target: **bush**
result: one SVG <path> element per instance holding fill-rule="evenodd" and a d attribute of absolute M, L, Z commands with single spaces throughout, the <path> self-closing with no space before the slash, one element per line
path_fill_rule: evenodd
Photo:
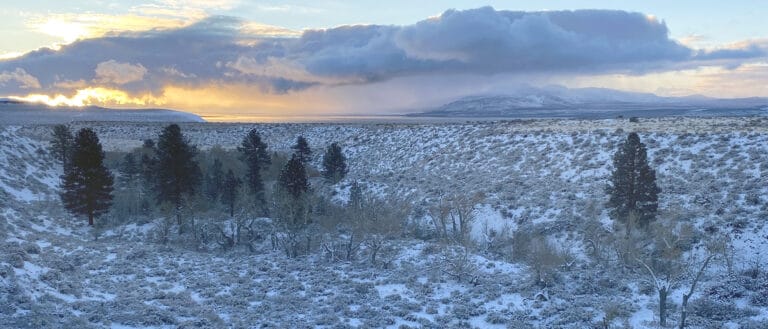
<path fill-rule="evenodd" d="M 715 301 L 708 299 L 697 299 L 691 303 L 690 307 L 694 315 L 716 321 L 725 321 L 737 319 L 752 316 L 759 314 L 755 310 L 749 309 L 742 309 L 738 308 L 732 303 L 724 303 Z"/>

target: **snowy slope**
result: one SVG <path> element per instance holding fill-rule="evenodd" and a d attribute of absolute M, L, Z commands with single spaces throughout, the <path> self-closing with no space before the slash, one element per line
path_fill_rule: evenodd
<path fill-rule="evenodd" d="M 652 119 L 630 124 L 625 120 L 541 120 L 429 125 L 283 124 L 258 125 L 184 124 L 182 130 L 203 149 L 219 144 L 227 148 L 235 147 L 250 128 L 257 127 L 273 150 L 287 151 L 297 135 L 305 135 L 314 151 L 313 164 L 320 165 L 322 149 L 338 140 L 347 154 L 352 171 L 342 185 L 357 178 L 370 186 L 382 197 L 405 197 L 415 204 L 428 203 L 444 194 L 483 191 L 487 199 L 476 208 L 478 237 L 484 223 L 499 228 L 536 224 L 577 258 L 571 269 L 562 269 L 556 285 L 543 288 L 531 283 L 529 266 L 474 251 L 468 259 L 480 281 L 452 278 L 443 260 L 456 256 L 455 250 L 444 245 L 408 239 L 398 241 L 385 257 L 390 260 L 388 268 L 372 268 L 363 262 L 330 263 L 319 256 L 297 261 L 287 259 L 265 241 L 254 254 L 243 250 L 232 252 L 200 252 L 184 245 L 163 246 L 153 243 L 157 220 L 108 230 L 99 237 L 63 211 L 55 196 L 59 169 L 44 153 L 51 126 L 4 126 L 0 132 L 0 239 L 0 306 L 0 323 L 15 327 L 244 327 L 258 325 L 270 327 L 351 327 L 530 328 L 580 328 L 597 326 L 611 305 L 617 305 L 616 328 L 628 323 L 637 328 L 654 328 L 655 295 L 635 274 L 594 268 L 584 259 L 585 249 L 579 234 L 580 223 L 591 216 L 610 223 L 601 206 L 607 197 L 604 190 L 613 152 L 629 130 L 639 131 L 663 188 L 661 220 L 674 217 L 705 230 L 711 226 L 732 236 L 739 274 L 768 253 L 766 169 L 768 165 L 768 120 L 761 118 L 712 118 L 708 119 Z M 742 276 L 721 276 L 722 263 L 716 263 L 695 297 L 739 306 L 719 321 L 692 315 L 693 327 L 756 326 L 768 320 L 768 307 L 752 300 L 763 291 L 759 281 Z M 140 145 L 142 139 L 155 138 L 164 124 L 92 124 L 108 150 L 125 150 Z M 674 290 L 669 299 L 678 304 L 682 290 Z"/>
<path fill-rule="evenodd" d="M 577 88 L 573 89 L 560 86 L 548 86 L 546 87 L 524 87 L 505 94 L 495 95 L 479 95 L 464 97 L 427 111 L 412 115 L 419 116 L 476 117 L 509 117 L 524 118 L 528 117 L 539 118 L 559 117 L 576 118 L 610 118 L 622 115 L 627 117 L 632 116 L 647 117 L 693 115 L 699 116 L 746 115 L 759 115 L 764 114 L 763 108 L 768 104 L 767 98 L 717 99 L 700 96 L 676 97 L 662 97 L 647 93 L 637 93 L 601 88 Z"/>
<path fill-rule="evenodd" d="M 46 155 L 47 151 L 41 143 L 19 135 L 16 131 L 20 130 L 18 126 L 0 126 L 0 169 L 0 189 L 4 191 L 17 200 L 26 202 L 43 200 L 52 198 L 59 180 L 56 170 L 61 168 L 54 165 Z"/>
<path fill-rule="evenodd" d="M 81 121 L 142 122 L 204 122 L 205 120 L 195 114 L 177 111 L 160 109 L 110 109 L 98 107 L 49 107 L 41 104 L 0 101 L 0 124 L 11 125 L 34 124 L 48 124 L 67 123 Z"/>

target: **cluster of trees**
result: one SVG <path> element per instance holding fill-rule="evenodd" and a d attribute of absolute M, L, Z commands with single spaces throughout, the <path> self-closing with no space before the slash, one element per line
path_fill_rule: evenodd
<path fill-rule="evenodd" d="M 145 140 L 144 145 L 124 155 L 119 163 L 117 183 L 105 163 L 105 154 L 95 132 L 89 128 L 83 128 L 74 136 L 66 125 L 54 125 L 50 151 L 63 167 L 61 198 L 66 208 L 75 215 L 88 216 L 90 226 L 94 224 L 94 219 L 110 211 L 116 192 L 120 195 L 127 215 L 148 215 L 157 205 L 170 210 L 176 219 L 180 235 L 184 231 L 183 213 L 207 201 L 203 208 L 210 208 L 217 203 L 223 205 L 230 216 L 234 216 L 241 198 L 247 197 L 250 205 L 260 216 L 268 216 L 275 202 L 288 211 L 287 221 L 295 224 L 309 220 L 300 214 L 307 211 L 306 200 L 310 191 L 309 179 L 307 171 L 312 152 L 306 139 L 302 136 L 298 137 L 293 153 L 280 172 L 273 189 L 276 197 L 268 199 L 264 176 L 270 172 L 273 161 L 282 160 L 282 156 L 276 153 L 270 155 L 266 144 L 256 129 L 249 131 L 238 148 L 236 157 L 217 147 L 203 155 L 183 134 L 179 125 L 172 124 L 165 127 L 158 136 L 156 144 L 152 139 Z M 341 148 L 336 142 L 328 147 L 323 158 L 323 175 L 330 184 L 337 184 L 347 173 L 346 159 Z M 201 167 L 200 160 L 210 160 L 208 166 Z"/>

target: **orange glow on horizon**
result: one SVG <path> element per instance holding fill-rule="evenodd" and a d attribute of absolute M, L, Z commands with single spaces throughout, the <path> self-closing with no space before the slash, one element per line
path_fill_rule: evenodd
<path fill-rule="evenodd" d="M 9 96 L 8 98 L 26 102 L 39 103 L 54 107 L 74 107 L 97 106 L 124 108 L 165 108 L 189 112 L 206 117 L 271 116 L 291 116 L 326 113 L 334 108 L 334 102 L 328 102 L 322 94 L 317 92 L 311 92 L 284 94 L 274 94 L 266 93 L 258 87 L 243 85 L 213 85 L 195 88 L 172 86 L 165 87 L 161 95 L 144 94 L 140 95 L 132 95 L 125 91 L 100 87 L 89 87 L 76 90 L 72 96 L 61 94 L 50 95 L 42 94 L 29 94 L 25 96 Z"/>
<path fill-rule="evenodd" d="M 161 105 L 160 100 L 150 95 L 146 95 L 138 97 L 131 96 L 124 91 L 99 87 L 90 87 L 83 89 L 77 90 L 75 94 L 70 97 L 60 94 L 51 96 L 43 94 L 30 94 L 26 96 L 9 96 L 10 99 L 35 103 L 40 103 L 55 107 L 58 106 L 81 107 L 93 105 L 102 106 L 119 106 L 132 105 L 136 106 Z"/>

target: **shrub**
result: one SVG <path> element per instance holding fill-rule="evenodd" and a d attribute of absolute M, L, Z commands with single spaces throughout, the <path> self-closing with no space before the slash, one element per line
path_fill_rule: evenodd
<path fill-rule="evenodd" d="M 732 303 L 724 303 L 704 298 L 700 298 L 691 303 L 690 308 L 693 314 L 700 317 L 718 321 L 724 321 L 757 315 L 759 313 L 754 310 L 750 309 L 742 309 L 738 308 Z"/>

